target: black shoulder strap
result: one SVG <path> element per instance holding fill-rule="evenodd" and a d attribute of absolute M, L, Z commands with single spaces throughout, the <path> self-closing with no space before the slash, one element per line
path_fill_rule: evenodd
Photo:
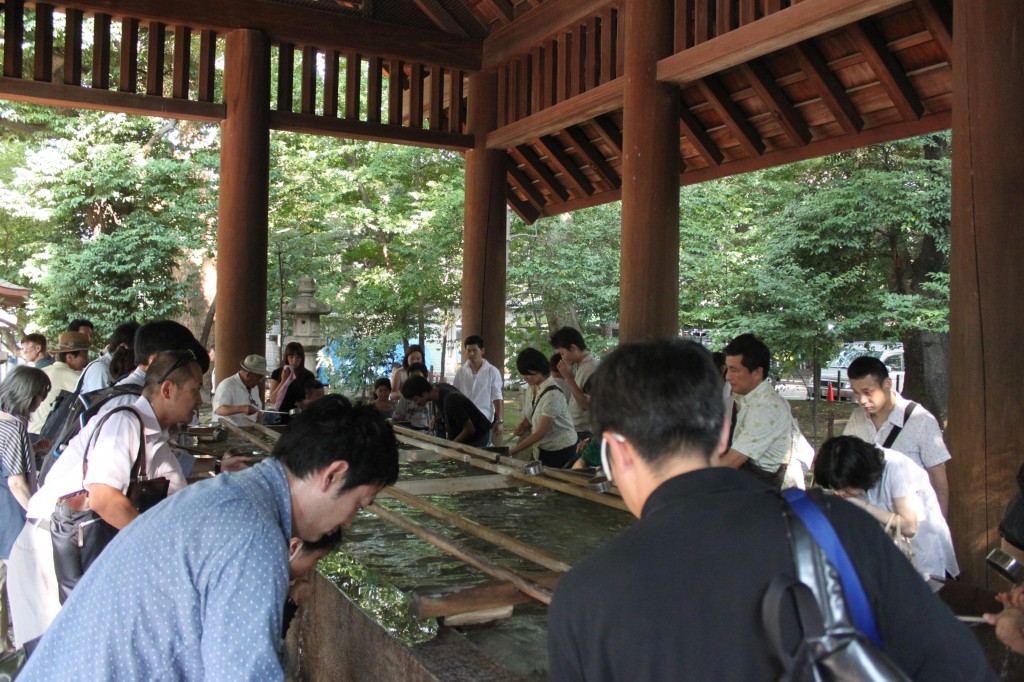
<path fill-rule="evenodd" d="M 532 402 L 531 419 L 533 415 L 534 415 L 538 405 L 543 396 L 550 392 L 554 390 L 560 390 L 557 386 L 553 385 L 547 388 L 538 395 Z"/>
<path fill-rule="evenodd" d="M 910 401 L 904 411 L 903 421 L 902 425 L 894 426 L 888 435 L 882 446 L 884 448 L 891 448 L 896 439 L 899 435 L 906 424 L 917 405 L 916 402 Z"/>
<path fill-rule="evenodd" d="M 141 414 L 132 405 L 122 405 L 112 409 L 101 417 L 87 444 L 83 457 L 83 483 L 88 467 L 88 455 L 98 437 L 101 430 L 109 418 L 114 414 L 118 412 L 130 411 L 138 420 L 140 428 L 140 441 L 138 451 L 130 473 L 130 481 L 133 481 L 146 478 L 145 457 L 145 428 Z"/>

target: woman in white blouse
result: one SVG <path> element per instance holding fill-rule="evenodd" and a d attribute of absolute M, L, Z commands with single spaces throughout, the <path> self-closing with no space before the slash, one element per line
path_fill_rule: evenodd
<path fill-rule="evenodd" d="M 549 360 L 539 349 L 527 348 L 518 355 L 516 364 L 517 369 L 531 389 L 531 394 L 525 402 L 524 417 L 513 433 L 522 438 L 510 451 L 510 455 L 526 450 L 536 444 L 540 452 L 539 459 L 546 466 L 554 468 L 565 468 L 575 459 L 577 435 L 569 411 L 565 395 L 550 376 Z"/>

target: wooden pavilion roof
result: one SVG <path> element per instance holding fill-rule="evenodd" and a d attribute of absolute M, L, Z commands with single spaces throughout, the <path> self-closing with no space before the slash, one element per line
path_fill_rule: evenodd
<path fill-rule="evenodd" d="M 259 28 L 270 36 L 279 77 L 270 104 L 274 129 L 460 149 L 475 144 L 466 129 L 466 78 L 476 70 L 495 69 L 499 82 L 497 128 L 486 135 L 486 147 L 507 153 L 507 200 L 525 221 L 618 199 L 620 188 L 624 49 L 619 0 L 217 0 L 75 0 L 54 6 L 10 0 L 4 3 L 4 74 L 0 81 L 0 97 L 213 121 L 225 116 L 214 64 L 223 49 L 218 37 L 235 28 Z M 680 184 L 687 184 L 951 127 L 951 8 L 945 0 L 675 0 L 675 54 L 658 62 L 658 79 L 676 90 L 682 104 L 679 124 Z M 52 14 L 64 12 L 68 37 L 64 45 L 54 45 Z M 82 35 L 92 33 L 93 63 L 82 63 Z M 301 73 L 301 88 L 293 88 L 295 71 Z"/>

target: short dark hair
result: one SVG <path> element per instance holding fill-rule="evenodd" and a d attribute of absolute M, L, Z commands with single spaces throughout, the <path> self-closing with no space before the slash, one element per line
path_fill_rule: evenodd
<path fill-rule="evenodd" d="M 41 352 L 45 353 L 47 349 L 47 342 L 46 338 L 43 334 L 35 333 L 27 334 L 20 339 L 23 346 L 26 343 L 33 343 L 39 345 Z"/>
<path fill-rule="evenodd" d="M 312 403 L 292 420 L 270 454 L 277 459 L 296 477 L 304 478 L 329 466 L 336 461 L 347 461 L 349 468 L 342 491 L 368 484 L 388 485 L 397 481 L 399 465 L 397 443 L 390 425 L 378 410 L 371 405 L 354 405 L 344 396 L 332 394 Z"/>
<path fill-rule="evenodd" d="M 749 371 L 753 371 L 758 368 L 763 368 L 763 378 L 767 379 L 770 370 L 771 356 L 768 346 L 753 334 L 747 333 L 736 336 L 725 348 L 723 353 L 727 356 L 742 356 L 742 364 Z"/>
<path fill-rule="evenodd" d="M 546 377 L 550 375 L 549 359 L 540 351 L 530 346 L 519 353 L 516 360 L 516 367 L 521 375 L 532 374 L 540 374 Z"/>
<path fill-rule="evenodd" d="M 149 393 L 158 389 L 159 385 L 169 380 L 176 386 L 180 388 L 190 377 L 188 370 L 192 365 L 199 365 L 198 359 L 190 349 L 184 350 L 168 350 L 157 353 L 153 360 L 148 366 L 145 377 L 144 392 Z"/>
<path fill-rule="evenodd" d="M 418 372 L 422 373 L 425 377 L 429 375 L 429 370 L 425 364 L 420 362 L 410 364 L 406 371 L 410 374 L 414 372 Z"/>
<path fill-rule="evenodd" d="M 550 338 L 550 343 L 553 348 L 560 348 L 569 349 L 571 345 L 575 345 L 579 350 L 586 350 L 586 344 L 580 331 L 572 327 L 564 326 L 552 334 Z"/>
<path fill-rule="evenodd" d="M 888 370 L 884 363 L 878 358 L 867 355 L 863 355 L 853 360 L 848 369 L 847 374 L 849 379 L 858 380 L 871 376 L 875 378 L 879 386 L 883 384 L 885 380 L 889 378 Z"/>
<path fill-rule="evenodd" d="M 381 387 L 387 387 L 390 392 L 391 388 L 391 380 L 387 377 L 380 377 L 375 381 L 374 386 L 374 390 Z"/>
<path fill-rule="evenodd" d="M 424 394 L 430 392 L 432 388 L 432 384 L 424 377 L 414 376 L 416 377 L 409 377 L 401 384 L 401 393 L 407 400 L 411 400 Z"/>
<path fill-rule="evenodd" d="M 25 365 L 21 365 L 14 368 L 0 383 L 0 409 L 7 413 L 25 418 L 29 416 L 33 404 L 37 398 L 44 399 L 51 389 L 51 382 L 49 377 L 43 370 Z"/>
<path fill-rule="evenodd" d="M 81 327 L 88 327 L 91 329 L 95 330 L 95 326 L 92 321 L 84 318 L 78 318 L 73 320 L 68 324 L 67 331 L 74 332 L 80 332 Z"/>
<path fill-rule="evenodd" d="M 620 346 L 601 362 L 591 381 L 591 412 L 596 433 L 614 431 L 628 438 L 642 458 L 656 466 L 665 458 L 679 451 L 696 452 L 707 460 L 716 452 L 721 437 L 725 409 L 722 397 L 722 378 L 713 363 L 710 353 L 701 345 L 691 341 L 661 340 Z"/>
<path fill-rule="evenodd" d="M 423 347 L 417 344 L 412 344 L 407 347 L 403 358 L 402 365 L 407 371 L 409 368 L 409 356 L 414 353 L 418 352 L 425 359 L 425 353 Z"/>
<path fill-rule="evenodd" d="M 824 488 L 839 490 L 846 488 L 855 488 L 867 491 L 874 487 L 879 481 L 885 466 L 884 452 L 874 444 L 853 436 L 838 436 L 825 441 L 819 449 L 814 461 L 813 472 L 815 484 Z"/>
<path fill-rule="evenodd" d="M 136 332 L 134 341 L 136 361 L 140 363 L 147 362 L 150 357 L 162 351 L 177 350 L 192 350 L 203 374 L 209 370 L 210 363 L 207 351 L 202 346 L 187 327 L 171 320 L 158 320 L 146 323 L 140 326 Z"/>
<path fill-rule="evenodd" d="M 558 366 L 562 358 L 560 354 L 556 352 L 549 359 L 549 373 L 553 372 L 558 371 Z"/>
<path fill-rule="evenodd" d="M 471 345 L 475 345 L 480 348 L 484 348 L 484 341 L 482 337 L 478 335 L 471 335 L 465 339 L 463 344 L 465 348 Z"/>
<path fill-rule="evenodd" d="M 120 324 L 115 328 L 108 340 L 107 345 L 110 352 L 113 353 L 120 345 L 133 346 L 135 335 L 139 327 L 139 323 L 134 321 L 129 321 Z"/>

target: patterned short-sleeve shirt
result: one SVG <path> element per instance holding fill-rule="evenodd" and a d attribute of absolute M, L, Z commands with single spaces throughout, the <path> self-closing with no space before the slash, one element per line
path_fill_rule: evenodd
<path fill-rule="evenodd" d="M 733 439 L 732 448 L 749 458 L 755 465 L 764 470 L 773 472 L 789 460 L 792 443 L 792 416 L 790 406 L 786 400 L 777 394 L 770 382 L 765 380 L 748 394 L 736 397 L 738 412 Z"/>

